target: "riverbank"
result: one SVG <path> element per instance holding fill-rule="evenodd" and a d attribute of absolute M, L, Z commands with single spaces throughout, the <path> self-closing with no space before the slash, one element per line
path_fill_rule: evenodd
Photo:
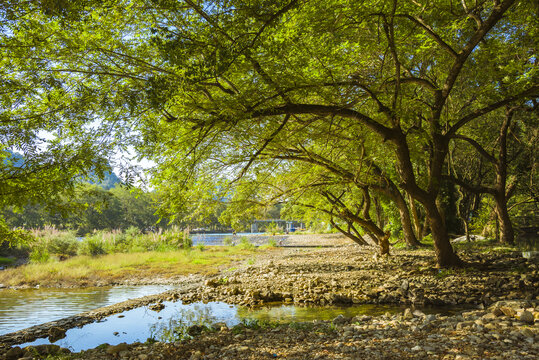
<path fill-rule="evenodd" d="M 7 350 L 3 358 L 9 360 L 29 354 L 40 353 L 44 356 L 58 354 L 60 359 L 134 359 L 139 360 L 152 359 L 184 359 L 188 360 L 217 359 L 310 359 L 434 359 L 455 360 L 478 359 L 536 359 L 539 354 L 539 322 L 533 322 L 533 314 L 539 315 L 539 304 L 535 301 L 514 301 L 510 302 L 497 302 L 487 309 L 461 312 L 453 316 L 426 314 L 408 309 L 397 315 L 369 316 L 365 315 L 352 318 L 339 316 L 331 321 L 320 321 L 284 324 L 266 323 L 248 323 L 229 328 L 222 324 L 216 324 L 211 328 L 191 327 L 188 331 L 193 337 L 171 343 L 151 342 L 100 346 L 94 349 L 71 354 L 67 350 L 48 345 L 24 349 L 14 348 Z"/>
<path fill-rule="evenodd" d="M 254 260 L 230 267 L 225 267 L 216 275 L 193 275 L 178 279 L 178 289 L 163 293 L 133 300 L 0 337 L 0 343 L 13 345 L 48 336 L 52 328 L 58 327 L 64 330 L 101 319 L 109 315 L 139 306 L 177 300 L 187 303 L 201 301 L 218 301 L 247 306 L 255 306 L 276 302 L 288 303 L 300 306 L 322 305 L 383 304 L 402 304 L 408 307 L 430 305 L 442 306 L 449 305 L 471 306 L 481 311 L 500 301 L 515 300 L 523 301 L 509 319 L 500 318 L 509 333 L 524 330 L 520 327 L 530 327 L 533 334 L 525 339 L 514 334 L 507 338 L 501 333 L 500 338 L 510 351 L 528 347 L 532 338 L 531 344 L 537 344 L 538 322 L 520 325 L 518 311 L 528 307 L 532 316 L 539 317 L 537 302 L 539 294 L 539 267 L 536 259 L 524 259 L 521 253 L 505 248 L 459 247 L 459 255 L 474 266 L 455 270 L 441 270 L 436 268 L 432 250 L 392 250 L 392 256 L 381 258 L 377 257 L 374 249 L 358 247 L 342 238 L 317 236 L 316 248 L 300 246 L 313 243 L 307 238 L 296 237 L 292 246 L 257 254 Z M 195 348 L 186 348 L 186 344 L 156 344 L 127 346 L 139 355 L 172 351 L 179 358 L 197 357 Z M 225 331 L 222 335 L 223 347 L 216 347 L 215 354 L 241 345 L 251 349 L 244 357 L 242 351 L 228 358 L 260 358 L 254 337 L 252 342 L 246 342 L 248 337 L 238 339 L 233 331 L 230 335 Z M 294 358 L 294 352 L 287 352 L 302 344 L 305 338 L 317 337 L 328 325 L 316 324 L 305 334 L 292 332 L 292 343 L 279 348 L 278 335 L 276 342 L 267 344 L 274 347 L 290 358 Z M 458 355 L 471 356 L 465 352 L 456 352 L 445 346 L 462 350 L 471 344 L 466 336 L 475 334 L 478 330 L 471 329 L 450 343 L 444 343 L 443 350 L 452 359 Z M 403 338 L 415 338 L 414 328 L 420 325 L 404 322 L 388 328 L 397 331 L 395 338 L 382 332 L 378 335 L 388 335 L 389 342 L 398 340 L 401 331 L 411 333 Z M 366 332 L 360 340 L 370 342 L 353 345 L 369 346 L 373 349 L 383 350 L 384 340 Z M 337 344 L 346 340 L 337 336 L 328 340 L 336 347 L 328 353 L 321 352 L 321 358 L 340 358 Z M 272 338 L 272 334 L 289 334 L 288 326 L 275 331 L 257 329 L 253 334 L 262 338 Z M 441 323 L 440 337 L 457 330 Z M 408 355 L 399 353 L 394 358 L 408 358 L 424 353 L 412 352 Z M 297 348 L 298 358 L 309 358 L 302 355 L 308 348 Z M 200 341 L 192 344 L 204 344 L 205 336 L 218 336 L 213 333 L 203 335 Z M 486 335 L 478 343 L 487 343 L 493 339 Z M 423 347 L 420 336 L 416 342 L 404 342 Z M 383 352 L 380 358 L 392 358 Z M 174 350 L 181 345 L 184 353 Z M 424 340 L 431 334 L 439 334 L 435 328 Z M 399 319 L 387 318 L 388 323 Z M 149 354 L 148 359 L 159 358 Z M 337 244 L 337 247 L 323 247 Z"/>

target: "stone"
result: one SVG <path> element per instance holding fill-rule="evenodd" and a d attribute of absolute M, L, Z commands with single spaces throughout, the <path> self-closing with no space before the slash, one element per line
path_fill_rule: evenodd
<path fill-rule="evenodd" d="M 523 328 L 521 331 L 521 334 L 525 337 L 529 337 L 533 338 L 535 334 L 534 333 L 531 329 L 527 328 Z"/>
<path fill-rule="evenodd" d="M 159 302 L 158 303 L 150 305 L 149 308 L 150 309 L 154 311 L 159 312 L 165 308 L 165 305 L 163 303 Z"/>
<path fill-rule="evenodd" d="M 525 323 L 532 324 L 534 323 L 534 317 L 532 313 L 526 310 L 523 310 L 520 315 L 519 320 Z"/>
<path fill-rule="evenodd" d="M 64 328 L 58 327 L 50 327 L 47 332 L 49 341 L 52 343 L 56 341 L 66 337 L 66 331 Z"/>
<path fill-rule="evenodd" d="M 222 331 L 228 329 L 228 327 L 226 323 L 222 322 L 218 322 L 211 325 L 211 328 L 215 331 Z"/>
<path fill-rule="evenodd" d="M 497 318 L 497 315 L 493 313 L 488 313 L 482 316 L 483 321 L 484 320 L 489 321 L 493 320 Z"/>
<path fill-rule="evenodd" d="M 505 315 L 510 317 L 514 317 L 517 313 L 515 309 L 505 306 L 501 306 L 503 307 L 500 307 L 501 312 Z"/>
<path fill-rule="evenodd" d="M 347 324 L 349 320 L 341 314 L 340 314 L 332 320 L 332 323 L 335 325 L 342 325 Z"/>
<path fill-rule="evenodd" d="M 401 284 L 400 288 L 405 292 L 409 289 L 409 284 L 408 280 L 404 279 Z"/>
<path fill-rule="evenodd" d="M 424 349 L 420 346 L 419 345 L 415 346 L 412 348 L 410 349 L 413 351 L 421 351 Z"/>
<path fill-rule="evenodd" d="M 187 334 L 188 334 L 191 336 L 196 336 L 201 334 L 204 330 L 204 326 L 198 325 L 191 325 L 187 330 Z"/>
<path fill-rule="evenodd" d="M 193 352 L 189 359 L 192 360 L 198 360 L 202 359 L 203 355 L 201 351 L 197 350 L 198 351 Z"/>
<path fill-rule="evenodd" d="M 408 320 L 409 319 L 413 319 L 414 317 L 414 316 L 410 308 L 406 308 L 404 311 L 403 316 L 403 318 Z"/>
<path fill-rule="evenodd" d="M 16 346 L 17 347 L 13 347 L 6 352 L 4 356 L 5 356 L 6 360 L 15 360 L 23 356 L 24 352 L 20 347 Z"/>
<path fill-rule="evenodd" d="M 107 347 L 106 352 L 108 354 L 117 354 L 121 352 L 122 351 L 128 350 L 128 345 L 125 343 L 121 343 L 117 345 L 111 345 Z"/>
<path fill-rule="evenodd" d="M 215 287 L 219 286 L 219 281 L 218 281 L 215 279 L 207 279 L 205 282 L 205 286 L 212 287 L 216 288 Z"/>

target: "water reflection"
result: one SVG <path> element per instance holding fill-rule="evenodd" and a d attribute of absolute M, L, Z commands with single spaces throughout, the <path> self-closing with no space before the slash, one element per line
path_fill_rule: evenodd
<path fill-rule="evenodd" d="M 39 289 L 17 290 L 0 290 L 0 335 L 12 332 L 43 323 L 56 320 L 101 307 L 144 296 L 163 292 L 172 289 L 172 286 L 149 285 L 151 286 L 127 286 L 73 289 Z"/>
<path fill-rule="evenodd" d="M 238 324 L 241 320 L 237 313 L 237 307 L 219 302 L 205 304 L 201 303 L 196 303 L 184 305 L 180 302 L 164 302 L 165 308 L 159 312 L 152 311 L 146 306 L 126 311 L 121 314 L 116 314 L 108 317 L 99 322 L 88 324 L 80 328 L 69 329 L 66 333 L 66 337 L 53 343 L 63 347 L 68 348 L 75 352 L 95 347 L 104 343 L 115 345 L 121 343 L 145 342 L 150 338 L 157 341 L 171 342 L 182 338 L 187 328 L 192 325 L 209 325 L 219 322 L 225 322 L 229 327 Z M 49 344 L 49 339 L 39 339 L 33 342 L 20 345 L 22 347 L 30 345 Z"/>
<path fill-rule="evenodd" d="M 292 305 L 270 306 L 262 308 L 252 309 L 231 305 L 219 302 L 183 304 L 179 302 L 164 302 L 165 308 L 159 312 L 152 311 L 147 307 L 141 307 L 108 317 L 100 322 L 85 325 L 81 328 L 71 329 L 66 332 L 66 337 L 54 343 L 75 351 L 93 348 L 104 343 L 115 345 L 121 343 L 145 342 L 149 339 L 165 342 L 172 342 L 184 338 L 189 327 L 193 325 L 201 325 L 210 326 L 216 323 L 225 323 L 230 327 L 245 321 L 263 321 L 284 322 L 322 320 L 330 320 L 340 314 L 350 317 L 363 314 L 375 315 L 400 312 L 402 308 L 394 306 L 372 305 L 364 305 L 349 307 L 297 307 Z M 21 345 L 25 346 L 51 343 L 46 339 L 40 339 L 34 342 Z"/>

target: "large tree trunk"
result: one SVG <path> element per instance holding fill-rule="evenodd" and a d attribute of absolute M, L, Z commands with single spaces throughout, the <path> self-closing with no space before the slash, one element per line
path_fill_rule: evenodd
<path fill-rule="evenodd" d="M 510 219 L 507 207 L 507 202 L 505 194 L 498 193 L 495 197 L 496 205 L 495 209 L 499 222 L 499 238 L 501 243 L 512 245 L 514 244 L 514 231 L 512 225 L 511 219 Z"/>
<path fill-rule="evenodd" d="M 433 201 L 433 204 L 427 208 L 427 215 L 432 234 L 438 267 L 458 267 L 463 265 L 462 260 L 457 256 L 452 247 L 441 215 Z"/>
<path fill-rule="evenodd" d="M 412 226 L 412 222 L 409 209 L 403 197 L 400 193 L 396 198 L 396 204 L 398 208 L 404 236 L 404 239 L 408 247 L 413 247 L 411 248 L 417 247 L 422 245 L 417 239 L 413 230 Z"/>
<path fill-rule="evenodd" d="M 423 237 L 423 226 L 421 223 L 421 221 L 417 207 L 417 206 L 413 198 L 408 194 L 408 198 L 410 205 L 411 212 L 413 216 L 413 224 L 415 228 L 415 232 L 418 241 L 421 241 Z"/>

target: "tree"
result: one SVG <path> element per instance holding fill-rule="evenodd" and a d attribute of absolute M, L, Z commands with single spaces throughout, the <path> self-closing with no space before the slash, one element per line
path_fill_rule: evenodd
<path fill-rule="evenodd" d="M 0 7 L 0 56 L 2 63 L 0 73 L 0 207 L 12 206 L 19 209 L 30 204 L 45 203 L 52 205 L 60 201 L 60 195 L 74 190 L 74 185 L 81 179 L 94 174 L 99 178 L 110 168 L 106 159 L 108 151 L 106 139 L 96 126 L 92 126 L 95 114 L 90 106 L 86 104 L 88 94 L 69 79 L 54 74 L 47 69 L 46 59 L 31 56 L 31 49 L 40 49 L 41 43 L 46 42 L 45 33 L 39 33 L 39 28 L 29 28 L 20 23 L 18 16 L 32 17 L 32 12 L 17 2 L 4 2 Z"/>
<path fill-rule="evenodd" d="M 133 139 L 142 155 L 156 160 L 155 181 L 158 186 L 170 189 L 172 210 L 184 207 L 184 194 L 192 195 L 194 186 L 200 185 L 199 193 L 211 194 L 256 172 L 260 157 L 271 144 L 291 144 L 297 147 L 319 142 L 319 136 L 306 139 L 295 136 L 305 130 L 315 133 L 317 128 L 345 142 L 348 134 L 355 133 L 371 140 L 374 149 L 385 153 L 387 162 L 394 161 L 396 170 L 393 182 L 410 198 L 409 205 L 421 204 L 432 232 L 439 266 L 457 266 L 463 264 L 452 249 L 438 202 L 450 142 L 469 124 L 480 121 L 489 113 L 518 101 L 537 97 L 539 89 L 533 39 L 537 37 L 537 20 L 532 14 L 534 4 L 531 0 L 479 1 L 474 3 L 443 1 L 421 3 L 397 1 L 373 2 L 248 1 L 147 1 L 142 3 L 118 0 L 99 6 L 82 7 L 76 20 L 62 18 L 62 31 L 50 32 L 60 21 L 44 14 L 20 21 L 53 37 L 36 58 L 53 57 L 42 67 L 92 89 L 91 102 L 105 104 L 100 114 L 105 119 L 122 118 L 130 129 L 137 128 L 141 140 Z M 509 45 L 523 50 L 513 53 L 499 51 Z M 214 186 L 207 185 L 200 178 L 213 180 Z M 506 64 L 492 71 L 500 59 Z M 126 134 L 121 127 L 114 127 L 121 134 Z"/>
<path fill-rule="evenodd" d="M 512 222 L 509 215 L 509 200 L 515 193 L 517 185 L 529 171 L 511 171 L 512 175 L 508 182 L 511 163 L 518 161 L 518 157 L 526 154 L 526 141 L 522 141 L 526 136 L 522 132 L 522 127 L 513 121 L 515 114 L 523 113 L 529 125 L 537 123 L 537 116 L 535 108 L 520 105 L 506 108 L 491 115 L 500 118 L 497 136 L 493 136 L 486 131 L 494 129 L 481 129 L 473 132 L 482 138 L 487 134 L 491 144 L 487 147 L 471 137 L 463 135 L 454 135 L 455 139 L 467 142 L 486 162 L 492 166 L 494 175 L 490 185 L 485 183 L 485 176 L 478 178 L 478 183 L 470 182 L 457 174 L 450 178 L 457 184 L 474 193 L 483 193 L 490 194 L 495 199 L 495 209 L 500 229 L 500 242 L 508 244 L 514 244 L 514 232 Z M 514 142 L 509 142 L 509 137 L 514 138 Z"/>

